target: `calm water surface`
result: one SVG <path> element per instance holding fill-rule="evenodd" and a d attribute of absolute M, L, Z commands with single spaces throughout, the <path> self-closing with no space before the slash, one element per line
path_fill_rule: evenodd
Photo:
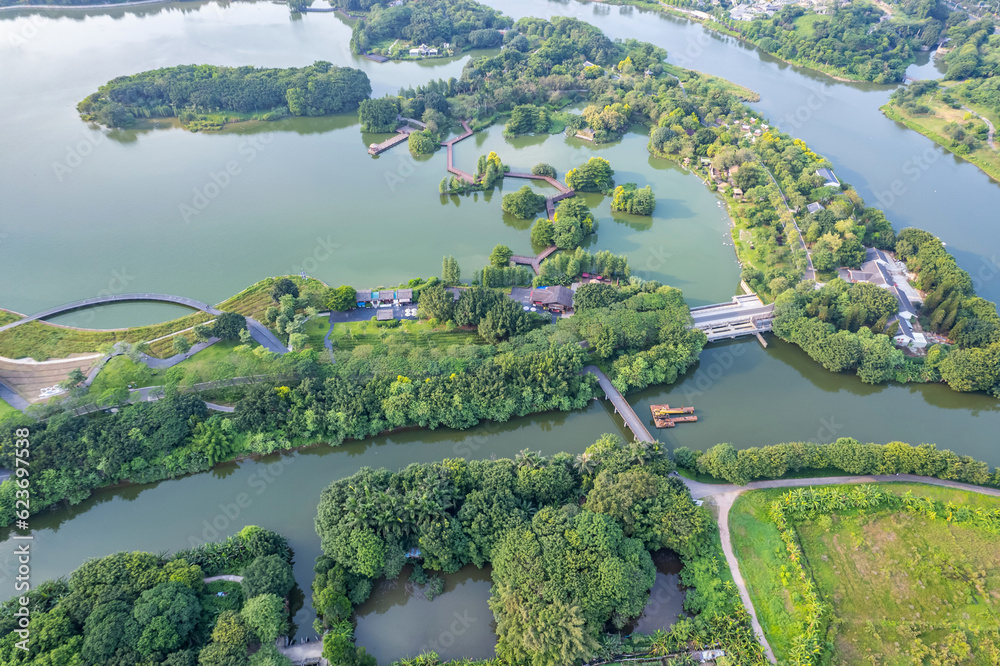
<path fill-rule="evenodd" d="M 501 190 L 469 197 L 439 197 L 436 186 L 444 174 L 444 155 L 411 159 L 403 148 L 371 159 L 354 115 L 292 119 L 219 134 L 194 134 L 170 127 L 108 132 L 80 121 L 75 103 L 115 76 L 180 63 L 297 67 L 321 59 L 366 70 L 376 95 L 459 73 L 466 59 L 376 65 L 348 54 L 349 25 L 331 13 L 292 18 L 284 6 L 265 3 L 187 4 L 93 12 L 0 13 L 0 147 L 0 201 L 0 306 L 28 313 L 74 299 L 130 291 L 158 291 L 218 302 L 261 277 L 303 270 L 330 283 L 370 286 L 438 273 L 442 254 L 454 254 L 468 279 L 497 242 L 530 252 L 529 225 L 500 211 Z M 227 536 L 250 522 L 287 534 L 296 552 L 295 572 L 300 586 L 307 591 L 319 545 L 312 522 L 321 488 L 365 466 L 398 467 L 450 457 L 511 456 L 526 446 L 546 452 L 580 452 L 603 432 L 625 432 L 603 402 L 576 413 L 533 417 L 461 431 L 409 432 L 334 448 L 325 447 L 223 466 L 209 473 L 153 485 L 103 491 L 76 507 L 63 507 L 33 519 L 37 546 L 32 563 L 36 580 L 68 574 L 87 558 L 125 549 L 170 550 Z M 991 262 L 1000 240 L 995 218 L 1000 190 L 989 178 L 879 114 L 892 87 L 841 83 L 779 62 L 733 39 L 712 35 L 693 23 L 643 11 L 590 4 L 506 0 L 494 3 L 512 15 L 571 15 L 595 22 L 613 37 L 638 37 L 667 47 L 672 62 L 734 80 L 762 93 L 758 109 L 832 159 L 838 173 L 873 203 L 899 178 L 907 193 L 882 202 L 896 226 L 917 225 L 941 235 L 988 299 L 1000 299 L 1000 283 Z M 694 405 L 701 420 L 658 433 L 665 443 L 702 449 L 724 440 L 740 447 L 795 440 L 827 441 L 846 435 L 869 441 L 929 442 L 1000 464 L 998 402 L 983 395 L 958 395 L 941 386 L 866 386 L 855 378 L 828 373 L 797 349 L 773 339 L 765 351 L 754 341 L 710 345 L 697 366 L 673 387 L 646 390 L 630 399 L 644 419 L 651 403 Z M 644 136 L 634 132 L 615 144 L 597 147 L 560 136 L 505 140 L 495 127 L 457 146 L 458 162 L 471 166 L 479 154 L 493 149 L 518 170 L 546 160 L 562 172 L 597 153 L 611 160 L 619 181 L 653 185 L 659 204 L 652 220 L 612 216 L 606 199 L 587 197 L 600 222 L 595 247 L 629 255 L 635 273 L 681 287 L 693 305 L 729 299 L 738 281 L 724 210 L 696 178 L 646 153 Z M 60 323 L 84 326 L 126 326 L 159 321 L 182 313 L 168 306 L 114 306 L 60 317 Z M 197 215 L 184 217 L 181 212 L 233 160 L 240 170 Z M 12 543 L 0 547 L 0 597 L 9 596 Z M 933 76 L 936 64 L 923 61 L 911 70 L 915 76 Z M 308 633 L 313 616 L 306 606 L 295 619 Z M 235 508 L 241 492 L 251 500 L 246 509 Z M 916 157 L 928 164 L 911 180 Z"/>

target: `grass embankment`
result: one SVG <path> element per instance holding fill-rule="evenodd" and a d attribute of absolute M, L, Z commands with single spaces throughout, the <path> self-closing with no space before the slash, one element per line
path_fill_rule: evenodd
<path fill-rule="evenodd" d="M 918 98 L 919 103 L 928 106 L 932 113 L 922 114 L 914 114 L 892 103 L 886 104 L 879 108 L 888 118 L 902 123 L 910 129 L 918 132 L 955 155 L 973 164 L 995 180 L 1000 181 L 1000 151 L 994 151 L 984 140 L 980 148 L 964 154 L 956 151 L 958 144 L 946 135 L 944 127 L 950 123 L 964 123 L 969 112 L 964 109 L 954 109 L 932 95 L 928 95 Z M 972 120 L 977 124 L 986 125 L 981 119 L 973 116 Z"/>
<path fill-rule="evenodd" d="M 275 305 L 269 293 L 271 288 L 279 278 L 270 277 L 254 284 L 216 306 L 219 310 L 236 312 L 245 316 L 251 317 L 260 321 L 264 321 L 266 309 Z M 326 286 L 320 281 L 313 278 L 302 278 L 298 276 L 286 276 L 300 288 L 300 296 L 314 293 L 319 294 L 326 290 Z"/>
<path fill-rule="evenodd" d="M 20 412 L 4 400 L 0 399 L 0 422 L 11 416 L 15 414 L 19 414 Z"/>
<path fill-rule="evenodd" d="M 905 512 L 882 512 L 864 515 L 853 510 L 796 524 L 805 567 L 832 611 L 831 643 L 821 663 L 923 664 L 926 657 L 936 656 L 943 663 L 993 664 L 1000 658 L 1000 642 L 987 634 L 1000 624 L 996 607 L 1000 597 L 1000 554 L 995 537 L 984 530 Z M 769 505 L 789 489 L 751 491 L 738 498 L 729 516 L 734 548 L 761 624 L 779 662 L 788 658 L 803 615 L 798 582 L 790 571 L 788 556 L 775 524 L 768 518 Z M 911 490 L 914 495 L 968 506 L 972 509 L 1000 507 L 1000 499 L 952 489 L 920 484 L 880 484 L 884 490 L 902 495 Z M 965 642 L 972 646 L 971 656 L 955 660 Z"/>
<path fill-rule="evenodd" d="M 153 325 L 115 330 L 99 330 L 66 328 L 39 321 L 32 321 L 0 333 L 0 356 L 16 359 L 28 357 L 38 360 L 54 358 L 64 358 L 72 354 L 95 353 L 116 342 L 122 341 L 137 343 L 151 340 L 171 334 L 211 319 L 207 313 L 197 312 L 181 318 Z"/>
<path fill-rule="evenodd" d="M 141 363 L 137 364 L 125 356 L 119 356 L 110 360 L 97 376 L 91 386 L 91 393 L 98 396 L 106 390 L 134 385 L 140 387 L 165 385 L 169 374 L 183 385 L 227 379 L 238 376 L 243 372 L 243 367 L 235 361 L 232 351 L 240 343 L 233 341 L 220 341 L 170 369 L 153 370 Z"/>
<path fill-rule="evenodd" d="M 330 328 L 329 316 L 317 316 L 306 322 L 305 329 L 305 333 L 308 339 L 307 346 L 311 349 L 318 351 L 324 350 L 324 340 L 326 335 Z"/>
<path fill-rule="evenodd" d="M 378 345 L 390 337 L 399 339 L 417 348 L 444 348 L 456 345 L 484 344 L 477 332 L 459 329 L 446 330 L 442 327 L 434 328 L 426 321 L 404 320 L 400 326 L 395 328 L 377 328 L 374 322 L 355 322 L 346 324 L 336 323 L 331 337 L 335 351 L 350 351 L 361 345 Z"/>
<path fill-rule="evenodd" d="M 704 73 L 699 71 L 686 69 L 665 63 L 663 63 L 664 71 L 680 79 L 682 83 L 692 82 L 699 80 L 710 82 L 723 88 L 741 100 L 747 102 L 760 102 L 760 95 L 751 89 L 719 77 Z"/>
<path fill-rule="evenodd" d="M 2 309 L 0 309 L 0 326 L 8 324 L 18 320 L 22 318 L 21 316 L 10 311 Z"/>

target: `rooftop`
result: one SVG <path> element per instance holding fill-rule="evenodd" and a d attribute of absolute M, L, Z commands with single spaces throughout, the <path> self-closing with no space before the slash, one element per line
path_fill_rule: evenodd
<path fill-rule="evenodd" d="M 569 288 L 562 286 L 551 286 L 547 287 L 533 289 L 530 297 L 532 302 L 547 305 L 558 304 L 567 307 L 572 307 L 574 294 Z"/>

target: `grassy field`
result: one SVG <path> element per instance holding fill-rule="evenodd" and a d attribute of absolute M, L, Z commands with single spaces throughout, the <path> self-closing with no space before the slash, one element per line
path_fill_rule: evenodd
<path fill-rule="evenodd" d="M 269 293 L 271 287 L 277 278 L 267 278 L 242 291 L 238 294 L 216 306 L 221 310 L 235 312 L 263 321 L 267 308 L 274 305 Z M 325 291 L 326 287 L 318 280 L 310 278 L 303 279 L 298 276 L 288 276 L 300 289 L 300 295 Z"/>
<path fill-rule="evenodd" d="M 815 32 L 815 24 L 819 21 L 830 18 L 828 16 L 811 13 L 807 13 L 794 20 L 795 31 L 805 37 L 812 37 Z"/>
<path fill-rule="evenodd" d="M 330 328 L 329 318 L 326 316 L 319 316 L 313 318 L 306 322 L 305 331 L 308 338 L 308 343 L 309 348 L 319 351 L 324 350 L 324 341 L 326 334 Z"/>
<path fill-rule="evenodd" d="M 11 416 L 20 412 L 4 400 L 0 399 L 0 422 Z"/>
<path fill-rule="evenodd" d="M 832 609 L 829 649 L 822 664 L 1000 663 L 1000 619 L 996 608 L 1000 600 L 1000 554 L 995 537 L 984 531 L 902 512 L 865 515 L 850 512 L 797 525 L 805 565 Z M 788 559 L 775 525 L 767 518 L 768 505 L 787 490 L 783 489 L 747 492 L 736 501 L 729 517 L 733 544 L 760 621 L 779 662 L 788 656 L 801 619 L 794 580 L 786 588 L 781 576 Z M 915 495 L 976 507 L 992 508 L 1000 506 L 1000 499 L 921 484 L 884 484 L 883 489 L 902 494 L 911 489 Z"/>
<path fill-rule="evenodd" d="M 234 341 L 220 341 L 167 370 L 151 370 L 143 364 L 135 364 L 126 356 L 115 357 L 108 362 L 95 379 L 91 387 L 91 393 L 99 395 L 107 389 L 125 387 L 134 382 L 138 387 L 163 385 L 167 383 L 167 373 L 183 373 L 181 379 L 182 385 L 230 378 L 238 374 L 236 367 L 232 361 L 232 349 L 241 343 Z"/>
<path fill-rule="evenodd" d="M 356 322 L 347 324 L 339 323 L 335 325 L 331 339 L 334 343 L 334 350 L 349 351 L 360 345 L 374 345 L 380 343 L 384 335 L 402 336 L 406 342 L 416 347 L 428 348 L 433 347 L 447 347 L 455 345 L 478 344 L 484 343 L 477 332 L 458 329 L 447 331 L 442 328 L 434 329 L 425 321 L 404 320 L 400 327 L 392 329 L 378 328 L 371 322 Z"/>
<path fill-rule="evenodd" d="M 0 326 L 8 324 L 23 318 L 18 315 L 14 313 L 4 309 L 0 309 Z"/>
<path fill-rule="evenodd" d="M 27 357 L 42 360 L 67 357 L 72 354 L 99 352 L 102 347 L 120 341 L 135 343 L 151 340 L 211 319 L 209 314 L 197 312 L 181 318 L 158 324 L 119 330 L 83 330 L 59 327 L 38 321 L 33 321 L 0 333 L 0 356 L 17 359 Z"/>
<path fill-rule="evenodd" d="M 944 133 L 944 126 L 952 122 L 964 123 L 967 112 L 963 109 L 954 109 L 933 96 L 923 96 L 919 101 L 932 109 L 933 114 L 914 115 L 893 104 L 887 104 L 880 108 L 888 118 L 901 122 L 909 128 L 922 134 L 955 155 L 975 165 L 994 179 L 1000 181 L 1000 151 L 994 151 L 984 140 L 981 148 L 961 156 L 953 151 L 953 141 Z M 974 118 L 976 124 L 983 124 L 982 119 Z"/>

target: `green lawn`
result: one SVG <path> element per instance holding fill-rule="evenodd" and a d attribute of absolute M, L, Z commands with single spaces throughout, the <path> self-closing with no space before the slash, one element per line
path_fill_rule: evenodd
<path fill-rule="evenodd" d="M 807 13 L 794 20 L 795 31 L 805 37 L 812 37 L 815 32 L 815 24 L 819 21 L 830 18 L 827 16 L 811 13 Z"/>
<path fill-rule="evenodd" d="M 11 416 L 20 412 L 4 400 L 0 399 L 0 422 Z"/>
<path fill-rule="evenodd" d="M 8 324 L 21 319 L 21 317 L 7 310 L 0 309 L 0 326 Z"/>
<path fill-rule="evenodd" d="M 267 308 L 275 305 L 269 294 L 272 285 L 276 282 L 276 278 L 267 278 L 245 289 L 238 294 L 217 305 L 220 310 L 232 311 L 263 321 Z M 300 296 L 309 293 L 319 293 L 326 289 L 320 281 L 312 278 L 303 279 L 297 276 L 288 276 L 288 278 L 300 287 Z"/>
<path fill-rule="evenodd" d="M 984 139 L 981 147 L 966 154 L 954 153 L 954 142 L 945 134 L 944 127 L 951 122 L 964 123 L 968 112 L 963 109 L 953 109 L 939 99 L 931 95 L 925 95 L 918 100 L 931 108 L 932 114 L 913 114 L 890 103 L 880 108 L 888 118 L 904 123 L 908 127 L 922 134 L 959 157 L 972 163 L 994 179 L 1000 181 L 1000 151 L 993 151 Z M 976 125 L 984 125 L 982 119 L 974 118 Z M 982 113 L 984 109 L 975 109 Z M 975 108 L 974 104 L 969 107 Z"/>
<path fill-rule="evenodd" d="M 309 348 L 319 351 L 324 351 L 324 340 L 327 332 L 329 331 L 330 325 L 328 316 L 317 316 L 306 322 L 305 331 L 308 338 L 308 344 Z"/>
<path fill-rule="evenodd" d="M 380 342 L 384 333 L 389 335 L 400 336 L 415 347 L 447 347 L 456 345 L 479 344 L 483 343 L 477 332 L 458 329 L 447 331 L 442 327 L 434 329 L 425 321 L 404 320 L 401 326 L 393 329 L 377 328 L 373 322 L 357 322 L 346 324 L 341 323 L 335 324 L 332 338 L 335 350 L 349 351 L 360 345 L 374 345 Z"/>
<path fill-rule="evenodd" d="M 844 664 L 866 663 L 895 664 L 932 663 L 995 664 L 1000 657 L 1000 618 L 995 606 L 1000 598 L 1000 554 L 995 537 L 982 530 L 902 512 L 861 516 L 854 512 L 833 514 L 831 521 L 819 519 L 796 526 L 807 570 L 832 609 L 830 643 L 821 663 Z M 747 492 L 736 501 L 729 518 L 733 545 L 760 621 L 779 661 L 788 657 L 792 641 L 799 631 L 799 599 L 794 579 L 787 588 L 782 582 L 782 569 L 789 561 L 775 525 L 767 517 L 768 506 L 788 489 Z M 911 489 L 915 495 L 979 507 L 1000 507 L 1000 499 L 921 484 L 881 484 L 885 490 L 902 494 Z M 966 643 L 971 644 L 971 658 L 960 658 Z M 924 661 L 934 655 L 939 661 Z"/>

